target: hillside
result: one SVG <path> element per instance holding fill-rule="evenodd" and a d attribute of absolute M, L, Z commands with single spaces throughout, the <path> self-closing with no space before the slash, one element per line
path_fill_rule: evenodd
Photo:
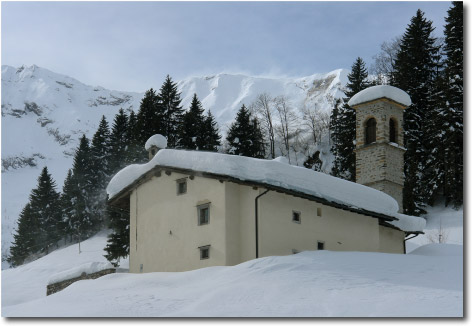
<path fill-rule="evenodd" d="M 68 169 L 72 166 L 73 155 L 78 143 L 78 139 L 85 133 L 90 139 L 96 130 L 101 116 L 104 114 L 110 124 L 120 108 L 138 111 L 143 93 L 124 92 L 108 90 L 102 87 L 86 85 L 73 78 L 33 65 L 16 68 L 9 66 L 2 66 L 2 95 L 1 99 L 2 121 L 2 256 L 8 252 L 19 213 L 27 202 L 31 189 L 36 186 L 38 176 L 43 166 L 47 165 L 60 191 Z M 347 79 L 347 70 L 336 70 L 329 73 L 297 78 L 268 78 L 239 75 L 219 74 L 214 76 L 192 77 L 178 82 L 179 89 L 182 93 L 182 106 L 187 109 L 192 97 L 195 92 L 201 100 L 205 109 L 211 110 L 224 134 L 243 103 L 248 105 L 261 93 L 266 92 L 273 96 L 286 95 L 296 109 L 300 109 L 305 105 L 312 105 L 328 112 L 332 109 L 335 99 L 344 96 L 342 91 Z M 149 88 L 159 89 L 160 85 L 150 85 Z"/>
<path fill-rule="evenodd" d="M 96 280 L 79 281 L 59 293 L 46 297 L 46 286 L 53 275 L 90 262 L 105 262 L 103 248 L 106 241 L 106 231 L 81 243 L 81 254 L 77 244 L 56 251 L 35 261 L 16 268 L 2 271 L 2 316 L 109 316 L 120 317 L 181 316 L 261 316 L 270 317 L 283 316 L 352 317 L 356 316 L 429 317 L 458 317 L 463 315 L 463 210 L 430 208 L 424 236 L 409 241 L 406 255 L 356 252 L 308 251 L 296 255 L 261 258 L 230 267 L 211 267 L 188 272 L 132 274 L 122 273 L 106 276 Z M 445 233 L 449 235 L 446 244 L 433 244 L 426 238 L 437 231 L 437 221 L 442 218 Z M 128 261 L 124 260 L 121 267 L 126 269 Z"/>

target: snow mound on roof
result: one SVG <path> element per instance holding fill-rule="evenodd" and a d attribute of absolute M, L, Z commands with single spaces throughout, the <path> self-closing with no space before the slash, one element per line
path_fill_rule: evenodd
<path fill-rule="evenodd" d="M 399 228 L 404 231 L 419 231 L 424 229 L 426 225 L 426 221 L 425 219 L 421 217 L 411 216 L 399 213 L 397 213 L 395 217 L 399 218 L 398 219 L 397 221 L 393 221 L 389 222 L 391 224 Z"/>
<path fill-rule="evenodd" d="M 159 151 L 150 162 L 140 165 L 131 165 L 118 172 L 112 179 L 107 188 L 107 192 L 111 198 L 144 174 L 156 166 L 172 167 L 210 173 L 232 177 L 244 181 L 251 181 L 275 186 L 297 191 L 318 197 L 354 208 L 359 208 L 382 214 L 393 216 L 398 212 L 398 204 L 393 198 L 382 192 L 369 187 L 344 180 L 322 173 L 301 167 L 293 166 L 273 160 L 258 159 L 241 156 L 195 151 L 165 149 Z"/>
<path fill-rule="evenodd" d="M 159 134 L 156 134 L 152 136 L 146 141 L 145 146 L 146 151 L 149 151 L 153 145 L 160 149 L 163 149 L 167 147 L 167 140 L 163 135 Z"/>
<path fill-rule="evenodd" d="M 406 106 L 411 106 L 411 99 L 409 95 L 401 89 L 388 85 L 379 85 L 377 86 L 373 86 L 363 90 L 352 97 L 348 103 L 348 105 L 352 107 L 359 104 L 375 100 L 381 98 L 387 98 Z"/>

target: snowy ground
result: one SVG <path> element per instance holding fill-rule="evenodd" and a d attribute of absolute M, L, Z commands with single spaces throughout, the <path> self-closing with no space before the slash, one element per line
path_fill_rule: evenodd
<path fill-rule="evenodd" d="M 378 316 L 401 317 L 463 317 L 463 246 L 456 244 L 426 244 L 405 255 L 373 253 L 317 251 L 282 257 L 266 257 L 231 267 L 213 267 L 182 273 L 113 274 L 94 280 L 79 281 L 59 293 L 46 297 L 46 285 L 51 276 L 89 262 L 105 262 L 103 249 L 106 239 L 106 232 L 82 243 L 80 255 L 77 244 L 67 247 L 26 265 L 2 271 L 2 316 L 84 316 L 148 317 L 156 316 L 175 317 L 206 316 L 227 317 L 282 317 L 371 317 Z M 440 216 L 449 216 L 445 227 L 449 233 L 448 242 L 462 242 L 462 211 L 434 208 L 429 229 L 433 233 L 435 220 Z M 426 238 L 415 238 L 417 246 Z"/>

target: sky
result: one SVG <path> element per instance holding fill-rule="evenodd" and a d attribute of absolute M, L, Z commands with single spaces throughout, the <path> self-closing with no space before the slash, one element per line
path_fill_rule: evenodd
<path fill-rule="evenodd" d="M 299 77 L 328 72 L 341 68 L 349 69 L 357 57 L 363 58 L 369 68 L 373 62 L 372 57 L 379 52 L 381 43 L 403 34 L 411 19 L 420 8 L 436 27 L 435 36 L 442 36 L 444 22 L 450 2 L 435 1 L 431 2 L 1 2 L 1 63 L 17 67 L 32 64 L 75 78 L 86 84 L 117 90 L 142 92 L 150 88 L 160 88 L 168 73 L 175 81 L 192 76 L 212 75 L 223 72 L 275 77 Z"/>

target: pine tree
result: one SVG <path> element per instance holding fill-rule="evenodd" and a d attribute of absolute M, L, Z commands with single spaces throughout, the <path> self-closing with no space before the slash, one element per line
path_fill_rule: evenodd
<path fill-rule="evenodd" d="M 243 105 L 237 114 L 236 119 L 231 125 L 226 138 L 229 146 L 227 153 L 235 155 L 239 155 L 251 157 L 264 157 L 264 145 L 260 128 L 256 119 L 254 119 L 248 109 Z"/>
<path fill-rule="evenodd" d="M 336 120 L 332 115 L 331 124 L 331 132 L 333 139 L 333 144 L 331 150 L 334 155 L 332 174 L 338 177 L 355 182 L 356 180 L 355 170 L 356 164 L 355 149 L 356 129 L 356 115 L 355 110 L 349 107 L 347 103 L 353 96 L 371 85 L 367 80 L 368 74 L 364 62 L 359 56 L 352 66 L 350 74 L 348 74 L 348 81 L 346 88 L 344 102 L 345 104 L 341 107 L 336 108 Z"/>
<path fill-rule="evenodd" d="M 445 148 L 445 162 L 447 162 L 445 169 L 445 178 L 444 193 L 446 200 L 446 205 L 451 203 L 456 207 L 463 205 L 463 25 L 463 3 L 455 1 L 449 10 L 446 18 L 445 35 L 446 73 L 447 80 L 446 97 L 448 101 L 447 106 L 447 112 L 442 113 L 446 118 L 441 129 L 446 131 L 446 136 L 445 141 L 441 144 L 449 144 Z"/>
<path fill-rule="evenodd" d="M 66 178 L 64 182 L 63 189 L 61 194 L 60 199 L 61 227 L 62 235 L 66 240 L 68 235 L 72 242 L 72 238 L 76 236 L 76 233 L 74 229 L 74 219 L 76 215 L 76 206 L 75 204 L 77 200 L 76 196 L 78 192 L 76 188 L 77 185 L 74 182 L 71 169 L 69 169 Z"/>
<path fill-rule="evenodd" d="M 60 224 L 61 221 L 59 199 L 59 194 L 56 190 L 56 185 L 48 171 L 47 167 L 44 167 L 38 179 L 38 186 L 32 190 L 29 203 L 34 217 L 38 220 L 40 233 L 37 240 L 40 251 L 48 253 L 51 249 L 61 239 Z"/>
<path fill-rule="evenodd" d="M 102 116 L 99 126 L 92 139 L 92 144 L 90 150 L 91 183 L 91 194 L 90 199 L 93 201 L 90 203 L 92 210 L 92 216 L 94 220 L 94 225 L 103 227 L 105 224 L 105 211 L 107 196 L 106 191 L 106 187 L 111 177 L 111 160 L 110 156 L 111 152 L 111 144 L 109 128 L 105 116 Z"/>
<path fill-rule="evenodd" d="M 221 146 L 221 135 L 219 134 L 219 130 L 216 122 L 209 109 L 204 121 L 203 134 L 202 143 L 198 145 L 201 150 L 210 151 L 214 152 L 218 151 L 218 147 Z"/>
<path fill-rule="evenodd" d="M 110 222 L 110 227 L 114 230 L 108 237 L 107 244 L 105 248 L 106 253 L 105 257 L 116 266 L 117 266 L 120 258 L 123 258 L 129 255 L 129 249 L 130 241 L 129 234 L 130 230 L 129 223 L 129 212 L 125 210 L 115 207 L 108 206 L 108 214 Z"/>
<path fill-rule="evenodd" d="M 14 240 L 10 249 L 10 254 L 6 260 L 14 267 L 18 266 L 24 263 L 25 260 L 38 250 L 36 239 L 38 238 L 40 230 L 38 221 L 33 214 L 29 202 L 23 209 L 19 217 L 17 224 L 16 234 L 13 234 Z"/>
<path fill-rule="evenodd" d="M 437 63 L 438 49 L 435 44 L 436 40 L 432 35 L 433 30 L 432 23 L 425 18 L 420 9 L 412 19 L 401 39 L 400 49 L 394 62 L 393 85 L 407 92 L 411 98 L 413 104 L 404 111 L 404 128 L 406 152 L 404 157 L 405 165 L 404 171 L 405 175 L 405 180 L 403 192 L 403 209 L 406 214 L 417 215 L 424 213 L 424 206 L 427 202 L 423 180 L 427 159 L 425 126 L 427 126 L 427 112 L 434 109 L 435 75 L 437 71 Z"/>
<path fill-rule="evenodd" d="M 75 214 L 72 219 L 72 231 L 79 236 L 81 240 L 92 234 L 97 222 L 93 218 L 92 213 L 91 200 L 92 192 L 92 183 L 89 141 L 84 134 L 75 153 L 72 171 L 74 187 L 74 194 L 73 194 L 75 209 Z"/>
<path fill-rule="evenodd" d="M 129 125 L 128 118 L 123 109 L 120 109 L 118 113 L 115 115 L 111 129 L 110 136 L 110 160 L 109 165 L 110 173 L 112 176 L 120 170 L 126 165 L 125 158 L 127 158 L 128 153 L 127 152 L 128 148 L 127 148 L 129 141 L 127 136 L 128 132 Z"/>
<path fill-rule="evenodd" d="M 125 132 L 127 146 L 126 151 L 126 165 L 131 164 L 139 163 L 143 163 L 147 161 L 148 155 L 144 147 L 144 143 L 140 143 L 139 136 L 139 131 L 137 121 L 137 117 L 135 113 L 131 110 L 128 120 L 128 125 Z"/>
<path fill-rule="evenodd" d="M 167 75 L 166 79 L 160 89 L 158 97 L 159 99 L 159 112 L 162 112 L 162 132 L 154 132 L 149 137 L 157 133 L 161 134 L 167 138 L 167 146 L 174 149 L 177 145 L 179 129 L 182 122 L 183 109 L 180 105 L 181 101 L 180 96 L 178 92 L 176 83 L 174 83 L 169 75 Z M 147 141 L 147 138 L 143 143 Z"/>
<path fill-rule="evenodd" d="M 165 132 L 163 121 L 164 117 L 163 106 L 159 102 L 159 97 L 152 88 L 146 92 L 140 104 L 140 108 L 137 115 L 137 127 L 136 129 L 138 133 L 137 136 L 139 142 L 143 144 L 153 135 L 159 133 L 161 134 Z"/>
<path fill-rule="evenodd" d="M 201 149 L 204 145 L 204 132 L 205 124 L 204 126 L 205 119 L 203 114 L 204 110 L 196 94 L 194 94 L 189 110 L 183 114 L 182 123 L 180 127 L 180 131 L 178 139 L 178 147 L 184 149 L 188 149 L 195 150 Z"/>
<path fill-rule="evenodd" d="M 463 7 L 462 2 L 453 2 L 452 7 L 448 11 L 448 17 L 446 17 L 444 54 L 446 60 L 437 66 L 446 65 L 444 70 L 439 69 L 440 73 L 435 78 L 435 92 L 433 98 L 434 107 L 426 112 L 428 116 L 426 130 L 426 146 L 428 154 L 425 166 L 423 187 L 426 191 L 426 199 L 429 204 L 433 204 L 441 192 L 444 196 L 446 205 L 451 203 L 456 207 L 461 206 L 463 202 Z"/>

